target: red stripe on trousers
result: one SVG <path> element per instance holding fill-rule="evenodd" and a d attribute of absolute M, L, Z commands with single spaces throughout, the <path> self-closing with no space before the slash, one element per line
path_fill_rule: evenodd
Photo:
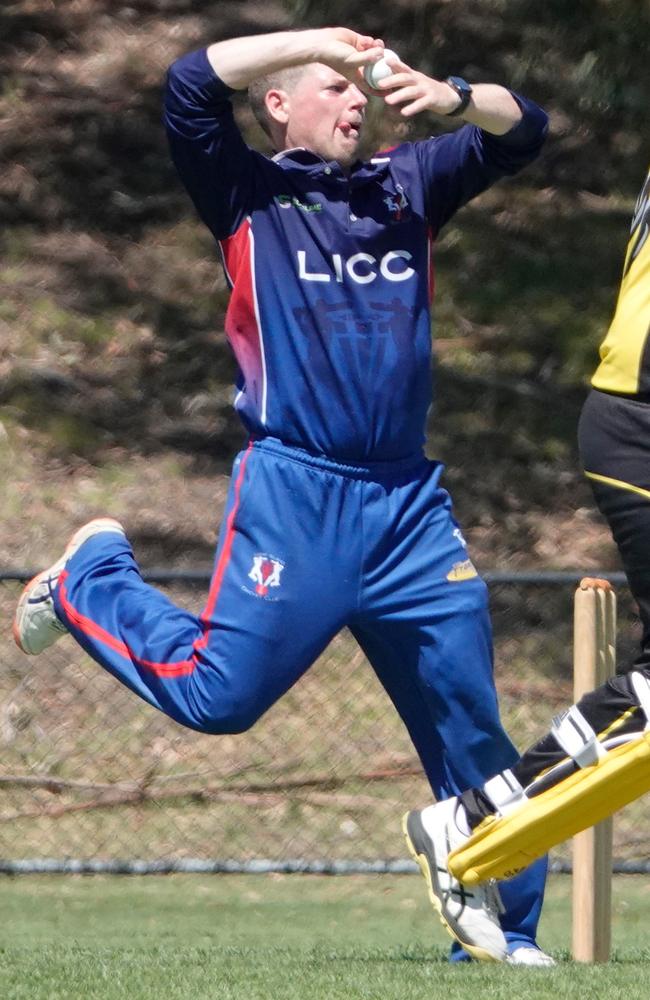
<path fill-rule="evenodd" d="M 248 458 L 253 446 L 251 441 L 244 455 L 235 485 L 235 494 L 233 506 L 227 520 L 224 544 L 212 580 L 205 609 L 200 617 L 203 634 L 193 643 L 193 652 L 190 659 L 169 663 L 158 663 L 138 658 L 123 641 L 113 636 L 91 619 L 77 611 L 68 599 L 65 580 L 68 575 L 66 571 L 62 572 L 59 584 L 59 597 L 67 618 L 84 634 L 105 644 L 120 655 L 151 671 L 158 676 L 180 676 L 192 673 L 196 666 L 196 653 L 207 645 L 211 628 L 209 621 L 214 611 L 225 572 L 230 558 L 234 536 L 234 521 L 239 505 L 241 488 Z"/>

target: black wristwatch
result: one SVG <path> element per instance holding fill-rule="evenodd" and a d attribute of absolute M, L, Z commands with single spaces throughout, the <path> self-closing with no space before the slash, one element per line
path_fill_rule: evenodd
<path fill-rule="evenodd" d="M 460 77 L 456 76 L 449 76 L 443 81 L 448 85 L 460 96 L 460 104 L 445 116 L 451 117 L 460 115 L 467 107 L 470 101 L 472 94 L 472 87 L 467 81 Z"/>

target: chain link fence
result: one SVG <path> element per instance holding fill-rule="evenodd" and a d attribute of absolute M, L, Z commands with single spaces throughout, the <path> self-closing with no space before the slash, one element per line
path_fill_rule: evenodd
<path fill-rule="evenodd" d="M 140 701 L 65 638 L 36 660 L 22 655 L 6 632 L 0 643 L 0 863 L 2 870 L 304 870 L 319 871 L 408 870 L 400 829 L 401 812 L 430 799 L 428 787 L 401 722 L 351 635 L 340 634 L 309 673 L 246 735 L 214 737 L 187 731 Z M 555 711 L 572 703 L 572 597 L 577 574 L 518 575 L 488 574 L 494 626 L 497 682 L 505 725 L 521 749 L 546 730 Z M 629 866 L 642 866 L 650 845 L 647 805 L 642 801 L 629 806 L 616 820 L 614 856 Z M 201 574 L 153 574 L 172 600 L 197 611 L 203 606 L 208 580 Z M 627 589 L 619 585 L 619 662 L 634 658 L 639 630 Z M 0 575 L 0 614 L 9 622 L 21 587 L 22 573 Z M 553 854 L 558 867 L 566 866 L 569 855 L 567 844 Z"/>

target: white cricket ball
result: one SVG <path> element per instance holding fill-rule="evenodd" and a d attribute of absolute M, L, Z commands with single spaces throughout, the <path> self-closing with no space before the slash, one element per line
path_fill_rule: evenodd
<path fill-rule="evenodd" d="M 384 50 L 385 56 L 373 64 L 369 64 L 364 67 L 364 76 L 366 81 L 371 87 L 376 88 L 381 80 L 391 75 L 395 72 L 386 61 L 386 56 L 390 56 L 399 59 L 395 52 L 388 49 Z"/>

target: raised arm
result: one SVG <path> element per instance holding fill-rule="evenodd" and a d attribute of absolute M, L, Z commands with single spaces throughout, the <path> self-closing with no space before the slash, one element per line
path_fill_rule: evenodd
<path fill-rule="evenodd" d="M 207 50 L 208 59 L 215 72 L 224 83 L 234 90 L 246 89 L 253 80 L 279 70 L 314 62 L 328 65 L 348 78 L 357 81 L 359 67 L 378 60 L 383 54 L 383 41 L 343 28 L 325 28 L 292 32 L 282 32 L 231 39 L 213 44 Z"/>

